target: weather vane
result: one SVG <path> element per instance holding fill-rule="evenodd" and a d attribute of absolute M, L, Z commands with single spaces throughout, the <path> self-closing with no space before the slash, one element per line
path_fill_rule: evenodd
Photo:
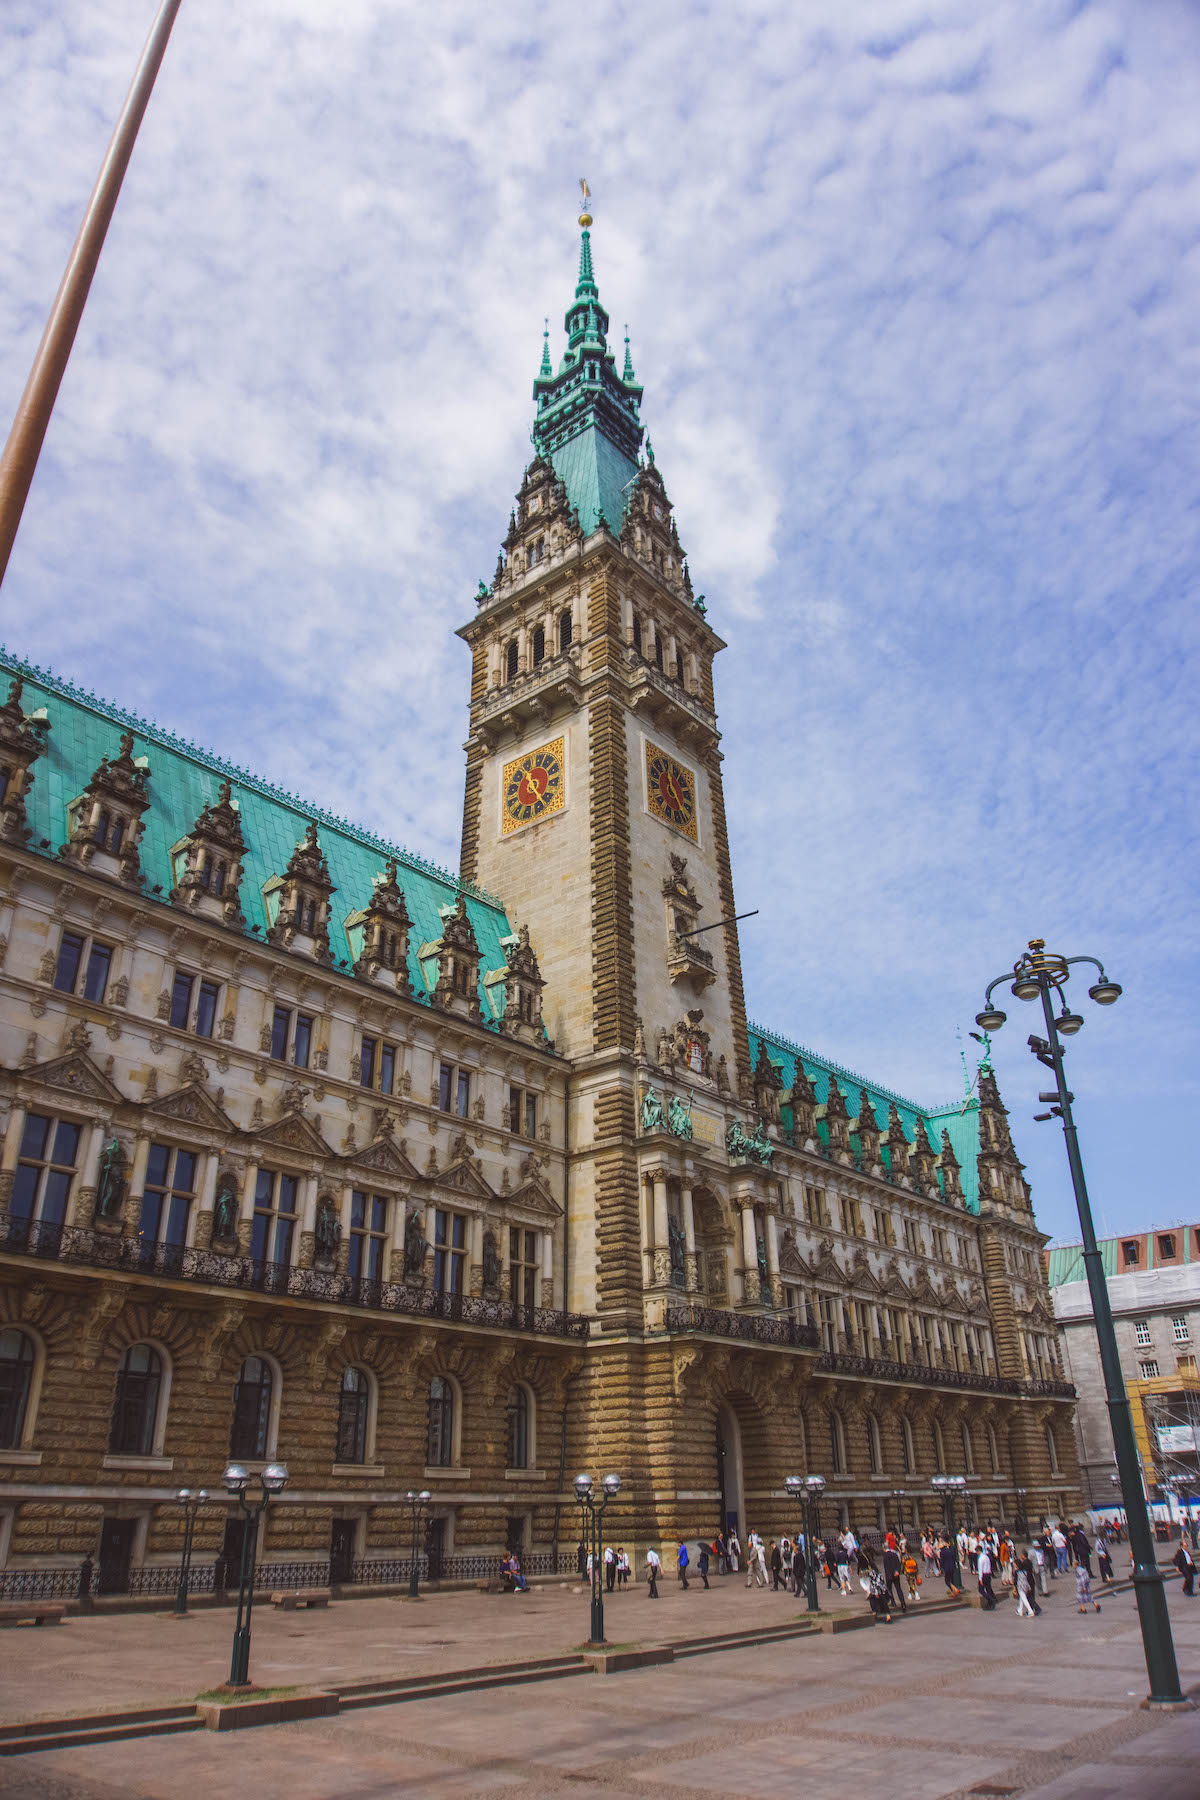
<path fill-rule="evenodd" d="M 590 208 L 591 192 L 586 178 L 580 178 L 580 186 L 582 198 L 582 207 L 578 222 L 580 226 L 586 229 L 592 224 L 592 216 Z"/>

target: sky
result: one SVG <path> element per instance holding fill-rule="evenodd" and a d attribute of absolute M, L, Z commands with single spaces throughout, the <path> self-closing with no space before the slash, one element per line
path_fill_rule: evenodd
<path fill-rule="evenodd" d="M 1125 994 L 1107 1011 L 1077 995 L 1087 1023 L 1067 1053 L 1092 1201 L 1102 1231 L 1197 1219 L 1197 544 L 1200 431 L 1200 9 L 1184 0 L 768 0 L 733 6 L 374 0 L 184 0 L 85 314 L 0 600 L 0 636 L 9 648 L 437 861 L 457 867 L 469 666 L 455 631 L 491 572 L 525 462 L 544 315 L 556 357 L 576 272 L 578 177 L 593 187 L 595 273 L 615 330 L 627 319 L 646 421 L 709 620 L 729 644 L 715 670 L 734 870 L 750 1016 L 929 1106 L 963 1093 L 960 1052 L 985 988 L 1038 935 L 1061 953 L 1098 955 Z M 69 248 L 153 14 L 152 0 L 9 0 L 1 11 L 0 426 L 7 431 Z M 1060 1128 L 1031 1121 L 1045 1074 L 1024 1048 L 1035 1015 L 1013 999 L 993 1059 L 1044 1231 L 1078 1235 Z"/>

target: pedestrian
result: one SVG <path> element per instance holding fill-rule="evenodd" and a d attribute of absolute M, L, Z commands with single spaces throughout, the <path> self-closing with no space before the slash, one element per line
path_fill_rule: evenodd
<path fill-rule="evenodd" d="M 1040 1616 L 1042 1610 L 1034 1597 L 1034 1568 L 1028 1549 L 1014 1563 L 1014 1583 L 1018 1601 L 1018 1615 Z"/>
<path fill-rule="evenodd" d="M 722 1533 L 718 1532 L 713 1543 L 713 1549 L 715 1556 L 718 1575 L 724 1576 L 728 1570 L 726 1547 Z"/>
<path fill-rule="evenodd" d="M 683 1539 L 679 1541 L 677 1556 L 678 1578 L 684 1590 L 688 1589 L 689 1585 L 687 1575 L 689 1560 L 689 1555 L 686 1543 Z"/>
<path fill-rule="evenodd" d="M 698 1545 L 698 1561 L 697 1566 L 705 1591 L 709 1590 L 708 1572 L 709 1568 L 709 1546 L 702 1541 Z"/>
<path fill-rule="evenodd" d="M 767 1573 L 765 1552 L 763 1540 L 759 1534 L 753 1533 L 749 1535 L 753 1546 L 750 1552 L 749 1569 L 755 1583 L 765 1589 L 767 1585 Z M 748 1578 L 747 1586 L 751 1585 Z"/>
<path fill-rule="evenodd" d="M 577 1573 L 581 1579 L 587 1571 L 588 1561 L 587 1551 L 581 1539 L 577 1547 Z"/>
<path fill-rule="evenodd" d="M 772 1591 L 779 1591 L 782 1583 L 783 1560 L 781 1547 L 773 1538 L 770 1542 L 769 1557 L 769 1564 L 772 1581 Z"/>
<path fill-rule="evenodd" d="M 807 1569 L 807 1562 L 805 1549 L 798 1539 L 793 1549 L 792 1572 L 792 1594 L 798 1597 L 803 1589 L 805 1584 Z"/>
<path fill-rule="evenodd" d="M 1072 1538 L 1072 1549 L 1076 1565 L 1082 1563 L 1090 1579 L 1092 1573 L 1091 1558 L 1091 1546 L 1082 1526 L 1077 1523 Z"/>
<path fill-rule="evenodd" d="M 1113 1564 L 1106 1540 L 1102 1540 L 1097 1543 L 1096 1549 L 1098 1569 L 1102 1583 L 1107 1586 L 1112 1584 L 1113 1576 Z"/>
<path fill-rule="evenodd" d="M 610 1593 L 614 1590 L 617 1570 L 616 1555 L 612 1544 L 605 1546 L 604 1554 L 605 1580 L 606 1591 Z"/>
<path fill-rule="evenodd" d="M 887 1585 L 883 1576 L 870 1560 L 864 1559 L 861 1565 L 867 1569 L 868 1573 L 860 1578 L 862 1584 L 867 1590 L 869 1606 L 877 1622 L 891 1623 L 891 1613 L 889 1605 Z"/>
<path fill-rule="evenodd" d="M 792 1583 L 793 1546 L 789 1538 L 785 1536 L 781 1541 L 780 1547 L 782 1563 L 782 1581 L 785 1592 L 791 1587 Z"/>
<path fill-rule="evenodd" d="M 631 1574 L 631 1567 L 628 1553 L 620 1546 L 618 1553 L 618 1587 L 622 1589 L 628 1584 Z"/>
<path fill-rule="evenodd" d="M 1060 1526 L 1056 1525 L 1053 1529 L 1051 1535 L 1051 1542 L 1055 1554 L 1056 1564 L 1054 1571 L 1055 1575 L 1066 1573 L 1068 1548 L 1067 1539 Z"/>
<path fill-rule="evenodd" d="M 849 1550 L 846 1540 L 848 1533 L 838 1540 L 837 1547 L 835 1552 L 837 1576 L 842 1594 L 847 1595 L 851 1592 L 849 1573 Z"/>
<path fill-rule="evenodd" d="M 1042 1539 L 1038 1538 L 1034 1540 L 1030 1550 L 1030 1558 L 1035 1571 L 1039 1592 L 1044 1598 L 1048 1593 L 1047 1564 L 1046 1548 Z"/>
<path fill-rule="evenodd" d="M 512 1552 L 510 1556 L 509 1569 L 514 1592 L 521 1593 L 528 1593 L 528 1585 L 521 1568 L 519 1557 L 516 1552 Z"/>
<path fill-rule="evenodd" d="M 992 1584 L 993 1567 L 990 1547 L 985 1540 L 980 1547 L 977 1562 L 977 1576 L 981 1610 L 993 1610 L 997 1603 Z"/>
<path fill-rule="evenodd" d="M 736 1527 L 731 1527 L 728 1534 L 727 1547 L 729 1573 L 738 1574 L 741 1553 L 741 1546 L 737 1534 Z"/>
<path fill-rule="evenodd" d="M 816 1552 L 820 1560 L 820 1564 L 827 1581 L 827 1592 L 831 1591 L 835 1577 L 835 1559 L 822 1539 L 816 1546 Z"/>
<path fill-rule="evenodd" d="M 1196 1564 L 1191 1551 L 1183 1538 L 1172 1560 L 1175 1566 L 1180 1570 L 1182 1577 L 1182 1594 L 1188 1597 L 1194 1597 L 1194 1584 L 1196 1573 Z"/>
<path fill-rule="evenodd" d="M 922 1582 L 915 1556 L 906 1548 L 903 1563 L 903 1570 L 905 1577 L 909 1599 L 916 1601 L 920 1599 L 919 1588 Z"/>
<path fill-rule="evenodd" d="M 962 1593 L 961 1587 L 957 1586 L 954 1579 L 955 1569 L 954 1550 L 948 1541 L 941 1539 L 938 1549 L 938 1564 L 945 1582 L 948 1594 L 954 1598 Z"/>
<path fill-rule="evenodd" d="M 656 1550 L 650 1547 L 646 1555 L 646 1562 L 648 1582 L 648 1598 L 659 1598 L 657 1583 L 659 1574 L 661 1570 L 661 1560 Z"/>
<path fill-rule="evenodd" d="M 882 1571 L 885 1579 L 889 1606 L 891 1605 L 893 1591 L 900 1610 L 906 1613 L 907 1605 L 901 1587 L 901 1559 L 893 1537 L 892 1543 L 885 1548 L 882 1561 Z"/>
<path fill-rule="evenodd" d="M 1100 1604 L 1092 1597 L 1090 1572 L 1082 1561 L 1076 1563 L 1075 1574 L 1076 1599 L 1080 1613 L 1086 1613 L 1089 1603 L 1098 1614 L 1101 1610 Z"/>

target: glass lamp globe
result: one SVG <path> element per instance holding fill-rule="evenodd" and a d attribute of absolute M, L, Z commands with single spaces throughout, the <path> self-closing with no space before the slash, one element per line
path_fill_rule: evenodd
<path fill-rule="evenodd" d="M 261 1479 L 264 1489 L 269 1493 L 278 1493 L 285 1487 L 289 1478 L 289 1473 L 287 1467 L 280 1463 L 269 1463 L 262 1471 Z"/>
<path fill-rule="evenodd" d="M 428 1506 L 432 1500 L 432 1496 L 430 1490 L 421 1490 L 417 1497 L 419 1502 L 423 1506 Z"/>
<path fill-rule="evenodd" d="M 803 1483 L 799 1477 L 795 1475 L 789 1475 L 785 1480 L 785 1488 L 789 1495 L 794 1497 L 803 1491 Z"/>
<path fill-rule="evenodd" d="M 590 1497 L 593 1487 L 592 1477 L 587 1472 L 581 1472 L 574 1478 L 574 1489 L 577 1499 L 581 1501 Z"/>
<path fill-rule="evenodd" d="M 176 1498 L 179 1503 L 184 1504 L 191 1498 L 191 1489 L 183 1487 L 178 1490 Z"/>
<path fill-rule="evenodd" d="M 226 1467 L 223 1476 L 223 1484 L 230 1493 L 242 1493 L 249 1483 L 249 1474 L 245 1466 L 237 1463 L 232 1463 Z"/>
<path fill-rule="evenodd" d="M 806 1477 L 805 1486 L 810 1495 L 817 1497 L 824 1492 L 826 1484 L 824 1478 L 818 1475 L 814 1474 Z"/>
<path fill-rule="evenodd" d="M 1081 1015 L 1070 1012 L 1065 1012 L 1056 1019 L 1056 1027 L 1060 1036 L 1074 1036 L 1084 1025 L 1084 1020 Z"/>
<path fill-rule="evenodd" d="M 1122 992 L 1121 986 L 1114 982 L 1104 979 L 1092 986 L 1089 990 L 1089 996 L 1097 1003 L 1103 1005 L 1111 1005 L 1119 998 Z"/>
<path fill-rule="evenodd" d="M 604 1477 L 603 1486 L 606 1493 L 610 1498 L 614 1497 L 619 1491 L 621 1487 L 621 1476 L 615 1472 L 611 1472 Z"/>

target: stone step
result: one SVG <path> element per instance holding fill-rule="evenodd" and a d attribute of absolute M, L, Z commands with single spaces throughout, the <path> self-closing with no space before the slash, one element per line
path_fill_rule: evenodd
<path fill-rule="evenodd" d="M 5 1727 L 0 1738 L 0 1756 L 12 1756 L 44 1751 L 84 1747 L 105 1742 L 130 1740 L 159 1735 L 168 1735 L 205 1729 L 194 1706 L 150 1709 L 135 1715 L 96 1715 L 70 1720 L 45 1720 L 14 1727 Z"/>
<path fill-rule="evenodd" d="M 591 1673 L 591 1667 L 580 1654 L 561 1657 L 487 1666 L 473 1669 L 352 1684 L 329 1690 L 337 1693 L 342 1711 L 377 1705 L 391 1704 L 509 1685 L 518 1685 Z"/>

